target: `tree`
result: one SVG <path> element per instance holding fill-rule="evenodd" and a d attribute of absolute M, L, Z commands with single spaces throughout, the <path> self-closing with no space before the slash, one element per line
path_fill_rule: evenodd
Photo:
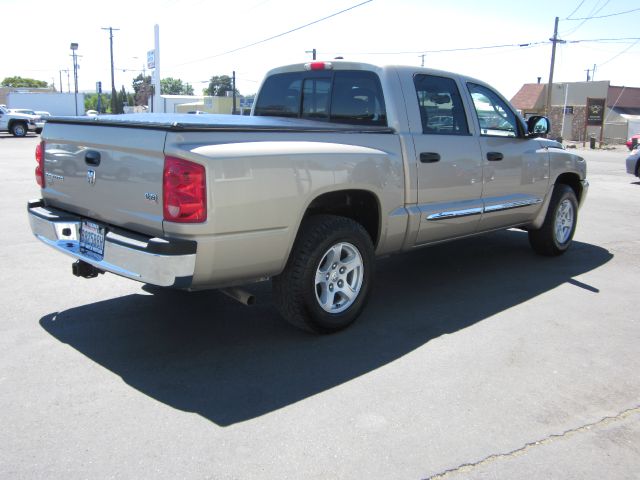
<path fill-rule="evenodd" d="M 208 88 L 203 91 L 204 95 L 215 96 L 226 96 L 226 92 L 233 92 L 232 78 L 226 75 L 221 76 L 212 76 L 209 84 Z M 239 95 L 239 92 L 236 88 L 236 94 Z"/>
<path fill-rule="evenodd" d="M 44 88 L 48 87 L 48 83 L 44 81 L 37 80 L 29 78 L 25 78 L 18 76 L 12 77 L 7 77 L 3 80 L 1 84 L 2 86 L 18 88 L 18 87 L 27 88 Z"/>
<path fill-rule="evenodd" d="M 183 81 L 180 79 L 175 79 L 171 77 L 168 77 L 160 80 L 161 87 L 161 94 L 170 95 L 193 95 L 194 93 L 193 87 L 188 83 L 183 84 Z"/>
<path fill-rule="evenodd" d="M 151 81 L 151 76 L 144 76 L 140 73 L 133 81 L 133 87 L 135 94 L 135 105 L 148 105 L 149 101 L 149 96 L 153 95 L 153 87 Z"/>
<path fill-rule="evenodd" d="M 90 94 L 85 94 L 84 99 L 84 104 L 85 110 L 94 110 L 98 111 L 98 93 L 92 93 Z M 101 107 L 99 111 L 101 113 L 111 113 L 110 104 L 111 106 L 111 94 L 107 93 L 103 93 L 101 96 Z"/>

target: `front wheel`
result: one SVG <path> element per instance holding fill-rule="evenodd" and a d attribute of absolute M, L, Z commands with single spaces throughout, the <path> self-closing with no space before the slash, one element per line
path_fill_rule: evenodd
<path fill-rule="evenodd" d="M 11 128 L 11 132 L 13 136 L 18 137 L 23 137 L 27 135 L 28 129 L 26 124 L 22 122 L 16 122 L 12 124 Z"/>
<path fill-rule="evenodd" d="M 571 245 L 577 222 L 578 204 L 575 193 L 571 187 L 559 183 L 555 188 L 548 209 L 544 222 L 541 228 L 537 230 L 530 230 L 528 233 L 530 245 L 536 253 L 548 256 L 557 256 L 563 254 Z"/>
<path fill-rule="evenodd" d="M 365 229 L 358 223 L 348 218 L 330 215 L 320 215 L 311 217 L 303 222 L 288 262 L 283 272 L 272 280 L 275 304 L 283 317 L 296 327 L 317 333 L 330 333 L 346 328 L 358 317 L 365 305 L 372 284 L 374 257 L 372 241 Z"/>

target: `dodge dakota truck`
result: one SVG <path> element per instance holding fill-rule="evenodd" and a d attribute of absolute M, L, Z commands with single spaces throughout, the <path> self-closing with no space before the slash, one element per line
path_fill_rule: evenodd
<path fill-rule="evenodd" d="M 562 255 L 571 246 L 579 210 L 588 192 L 585 159 L 564 150 L 559 143 L 543 138 L 550 128 L 545 116 L 524 120 L 496 90 L 479 80 L 447 72 L 414 67 L 380 66 L 344 61 L 290 65 L 270 71 L 261 85 L 251 116 L 154 114 L 53 118 L 47 122 L 36 155 L 35 175 L 43 197 L 27 204 L 32 231 L 39 240 L 74 259 L 73 274 L 89 278 L 108 271 L 147 284 L 188 290 L 219 289 L 246 303 L 253 297 L 241 286 L 272 278 L 274 303 L 284 318 L 294 325 L 317 333 L 330 333 L 348 327 L 362 311 L 373 286 L 374 258 L 495 230 L 516 227 L 527 230 L 531 246 L 541 255 Z"/>

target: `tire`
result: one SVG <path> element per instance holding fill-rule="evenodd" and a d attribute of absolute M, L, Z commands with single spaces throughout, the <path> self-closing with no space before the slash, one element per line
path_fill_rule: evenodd
<path fill-rule="evenodd" d="M 15 122 L 11 125 L 10 129 L 13 136 L 18 137 L 23 137 L 27 135 L 28 129 L 27 124 L 23 122 Z"/>
<path fill-rule="evenodd" d="M 42 128 L 36 128 L 35 131 L 36 134 L 41 134 L 43 130 Z"/>
<path fill-rule="evenodd" d="M 284 271 L 273 279 L 274 302 L 281 315 L 291 324 L 299 328 L 316 333 L 331 333 L 344 329 L 355 321 L 365 306 L 373 282 L 374 249 L 370 236 L 360 224 L 348 218 L 330 215 L 317 215 L 304 220 Z"/>
<path fill-rule="evenodd" d="M 546 215 L 544 222 L 541 228 L 537 230 L 530 230 L 528 233 L 530 245 L 536 253 L 547 256 L 557 256 L 562 254 L 570 247 L 577 224 L 578 203 L 575 193 L 571 187 L 559 183 L 555 187 Z"/>

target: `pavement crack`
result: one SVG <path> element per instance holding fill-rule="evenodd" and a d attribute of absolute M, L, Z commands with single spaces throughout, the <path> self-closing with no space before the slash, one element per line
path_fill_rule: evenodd
<path fill-rule="evenodd" d="M 427 480 L 440 480 L 445 479 L 451 475 L 457 473 L 469 472 L 475 468 L 502 459 L 521 455 L 534 448 L 552 443 L 559 440 L 570 437 L 576 434 L 588 431 L 593 428 L 602 426 L 622 420 L 632 416 L 640 414 L 640 404 L 625 410 L 614 416 L 607 416 L 595 422 L 583 425 L 563 432 L 558 434 L 553 434 L 543 439 L 527 443 L 523 446 L 519 448 L 506 453 L 492 454 L 479 461 L 470 463 L 465 463 L 458 466 L 433 475 L 425 478 Z"/>

